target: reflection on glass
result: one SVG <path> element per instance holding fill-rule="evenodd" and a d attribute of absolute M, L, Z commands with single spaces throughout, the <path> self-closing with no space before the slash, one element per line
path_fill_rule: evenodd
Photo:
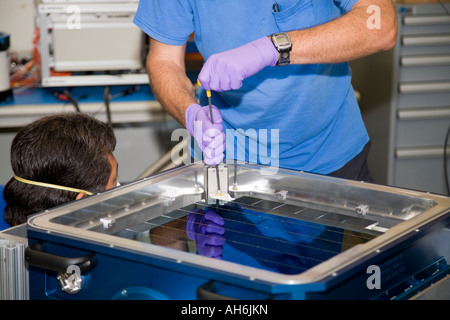
<path fill-rule="evenodd" d="M 117 233 L 116 235 L 197 254 L 284 274 L 298 274 L 324 261 L 357 244 L 373 239 L 376 236 L 365 231 L 364 227 L 374 221 L 345 216 L 317 210 L 249 197 L 242 197 L 223 206 L 210 207 L 202 203 L 193 204 Z"/>

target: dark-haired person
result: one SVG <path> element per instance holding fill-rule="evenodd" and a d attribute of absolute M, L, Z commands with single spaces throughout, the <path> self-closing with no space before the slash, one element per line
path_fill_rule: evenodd
<path fill-rule="evenodd" d="M 12 141 L 11 150 L 11 164 L 14 175 L 5 186 L 3 194 L 6 205 L 3 218 L 10 227 L 25 223 L 28 215 L 47 209 L 117 186 L 118 170 L 118 163 L 113 154 L 116 144 L 116 137 L 111 127 L 95 118 L 89 115 L 80 113 L 63 113 L 44 117 L 31 123 L 20 130 Z"/>

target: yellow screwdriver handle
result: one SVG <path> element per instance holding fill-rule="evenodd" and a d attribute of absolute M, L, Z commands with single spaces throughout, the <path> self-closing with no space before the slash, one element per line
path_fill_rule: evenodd
<path fill-rule="evenodd" d="M 211 91 L 210 90 L 206 90 L 206 94 L 209 99 L 211 96 Z M 201 84 L 199 80 L 197 80 L 198 85 L 201 86 Z"/>

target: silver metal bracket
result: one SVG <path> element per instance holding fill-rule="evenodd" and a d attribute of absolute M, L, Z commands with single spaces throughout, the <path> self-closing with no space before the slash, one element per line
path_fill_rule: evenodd
<path fill-rule="evenodd" d="M 205 178 L 206 194 L 208 204 L 215 204 L 219 199 L 219 204 L 222 205 L 234 199 L 228 193 L 229 188 L 228 175 L 228 167 L 223 164 L 219 164 L 221 165 L 207 167 Z M 216 167 L 218 170 L 218 174 L 217 176 Z M 219 181 L 220 185 L 218 185 L 218 177 Z"/>
<path fill-rule="evenodd" d="M 58 280 L 61 286 L 62 291 L 63 291 L 70 294 L 75 294 L 81 290 L 82 286 L 82 280 L 80 270 L 81 269 L 77 266 L 69 266 L 67 269 L 67 273 L 59 273 L 57 277 Z"/>

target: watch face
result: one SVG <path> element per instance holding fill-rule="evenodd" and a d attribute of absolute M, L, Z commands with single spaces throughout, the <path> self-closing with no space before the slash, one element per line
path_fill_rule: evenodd
<path fill-rule="evenodd" d="M 289 37 L 285 34 L 279 34 L 278 36 L 277 34 L 276 40 L 279 45 L 285 47 L 290 45 L 290 41 Z"/>

